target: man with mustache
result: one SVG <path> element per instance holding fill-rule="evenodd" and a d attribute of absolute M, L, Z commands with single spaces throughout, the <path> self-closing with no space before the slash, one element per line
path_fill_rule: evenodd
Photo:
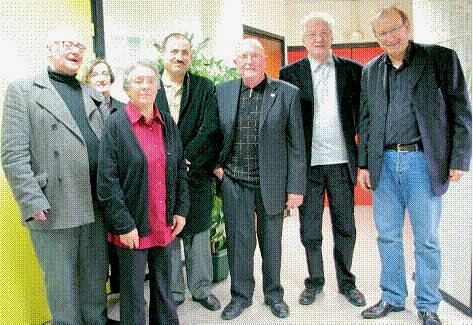
<path fill-rule="evenodd" d="M 221 308 L 219 300 L 211 293 L 211 284 L 213 276 L 213 271 L 208 230 L 211 224 L 211 214 L 213 195 L 211 185 L 211 173 L 209 162 L 214 155 L 216 150 L 214 138 L 218 130 L 217 107 L 214 84 L 208 79 L 189 72 L 192 56 L 191 44 L 185 35 L 178 33 L 173 33 L 165 37 L 162 45 L 161 56 L 164 66 L 161 85 L 156 98 L 156 102 L 159 110 L 170 113 L 178 126 L 188 167 L 188 181 L 190 201 L 190 208 L 186 220 L 186 224 L 180 235 L 184 248 L 187 284 L 193 299 L 209 310 L 215 311 Z M 172 244 L 172 288 L 174 300 L 178 305 L 184 302 L 185 289 L 181 258 L 181 242 L 178 237 Z"/>

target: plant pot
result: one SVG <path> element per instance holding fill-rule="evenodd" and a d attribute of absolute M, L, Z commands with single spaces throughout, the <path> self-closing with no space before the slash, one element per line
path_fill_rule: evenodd
<path fill-rule="evenodd" d="M 227 253 L 227 249 L 225 249 L 212 254 L 213 274 L 213 283 L 216 283 L 226 279 L 228 277 L 229 273 L 228 257 Z"/>

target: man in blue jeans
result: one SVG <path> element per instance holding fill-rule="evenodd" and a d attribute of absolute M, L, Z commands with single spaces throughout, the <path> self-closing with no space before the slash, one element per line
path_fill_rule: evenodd
<path fill-rule="evenodd" d="M 447 189 L 449 181 L 459 181 L 464 172 L 468 170 L 471 156 L 471 107 L 462 70 L 457 55 L 453 50 L 435 45 L 419 45 L 409 40 L 411 25 L 405 13 L 394 7 L 382 10 L 372 23 L 374 34 L 385 53 L 374 59 L 364 68 L 361 83 L 359 136 L 360 134 L 358 180 L 364 190 L 372 190 L 374 215 L 378 236 L 378 246 L 382 264 L 380 284 L 382 290 L 381 301 L 362 312 L 363 318 L 380 318 L 393 311 L 400 311 L 404 309 L 407 290 L 403 251 L 402 235 L 405 210 L 408 210 L 414 236 L 415 254 L 415 304 L 423 324 L 442 324 L 437 314 L 438 305 L 442 298 L 438 288 L 441 268 L 439 243 L 437 231 L 441 213 L 441 196 Z"/>

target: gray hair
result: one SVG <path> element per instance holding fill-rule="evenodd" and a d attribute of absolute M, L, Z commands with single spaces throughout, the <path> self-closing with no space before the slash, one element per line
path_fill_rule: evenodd
<path fill-rule="evenodd" d="M 158 87 L 159 85 L 160 75 L 158 70 L 156 66 L 153 62 L 149 61 L 138 61 L 134 63 L 133 63 L 124 70 L 123 77 L 123 89 L 126 91 L 130 85 L 131 84 L 130 75 L 132 71 L 139 67 L 145 67 L 151 69 L 155 73 L 158 80 Z"/>
<path fill-rule="evenodd" d="M 326 12 L 311 12 L 306 16 L 302 19 L 300 24 L 302 28 L 302 39 L 304 39 L 307 24 L 308 24 L 315 21 L 323 22 L 327 24 L 333 35 L 333 33 L 335 22 L 333 16 Z"/>
<path fill-rule="evenodd" d="M 265 52 L 264 48 L 259 40 L 255 38 L 247 38 L 240 40 L 237 44 L 234 49 L 234 58 L 236 59 L 242 52 L 242 48 L 247 46 L 250 47 L 255 47 L 261 50 L 261 51 L 265 56 Z"/>

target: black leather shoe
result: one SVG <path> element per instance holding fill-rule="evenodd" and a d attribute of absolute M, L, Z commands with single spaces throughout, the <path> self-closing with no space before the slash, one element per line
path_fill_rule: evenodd
<path fill-rule="evenodd" d="M 221 309 L 221 305 L 219 301 L 213 294 L 210 294 L 206 297 L 201 299 L 197 299 L 193 297 L 193 301 L 195 301 L 199 303 L 205 308 L 209 310 L 214 311 Z"/>
<path fill-rule="evenodd" d="M 356 288 L 351 288 L 347 289 L 344 289 L 339 292 L 344 295 L 350 303 L 356 306 L 364 306 L 366 305 L 366 301 L 364 295 Z"/>
<path fill-rule="evenodd" d="M 397 307 L 390 304 L 384 301 L 380 300 L 378 303 L 364 310 L 361 314 L 364 318 L 370 319 L 379 318 L 385 317 L 388 313 L 392 312 L 396 312 L 403 311 L 405 307 Z"/>
<path fill-rule="evenodd" d="M 276 303 L 265 300 L 265 304 L 267 304 L 271 309 L 272 314 L 279 318 L 285 318 L 289 316 L 289 308 L 287 304 L 282 300 Z"/>
<path fill-rule="evenodd" d="M 231 300 L 229 304 L 223 309 L 221 316 L 221 318 L 225 320 L 229 320 L 233 319 L 237 317 L 241 314 L 243 310 L 251 305 L 251 303 L 249 303 L 245 304 L 239 301 Z"/>
<path fill-rule="evenodd" d="M 418 311 L 418 315 L 419 317 L 422 321 L 423 325 L 440 325 L 442 324 L 437 314 L 434 312 Z"/>
<path fill-rule="evenodd" d="M 315 300 L 318 293 L 322 292 L 322 287 L 315 287 L 313 288 L 305 288 L 299 297 L 299 303 L 302 305 L 307 305 L 312 304 Z"/>

